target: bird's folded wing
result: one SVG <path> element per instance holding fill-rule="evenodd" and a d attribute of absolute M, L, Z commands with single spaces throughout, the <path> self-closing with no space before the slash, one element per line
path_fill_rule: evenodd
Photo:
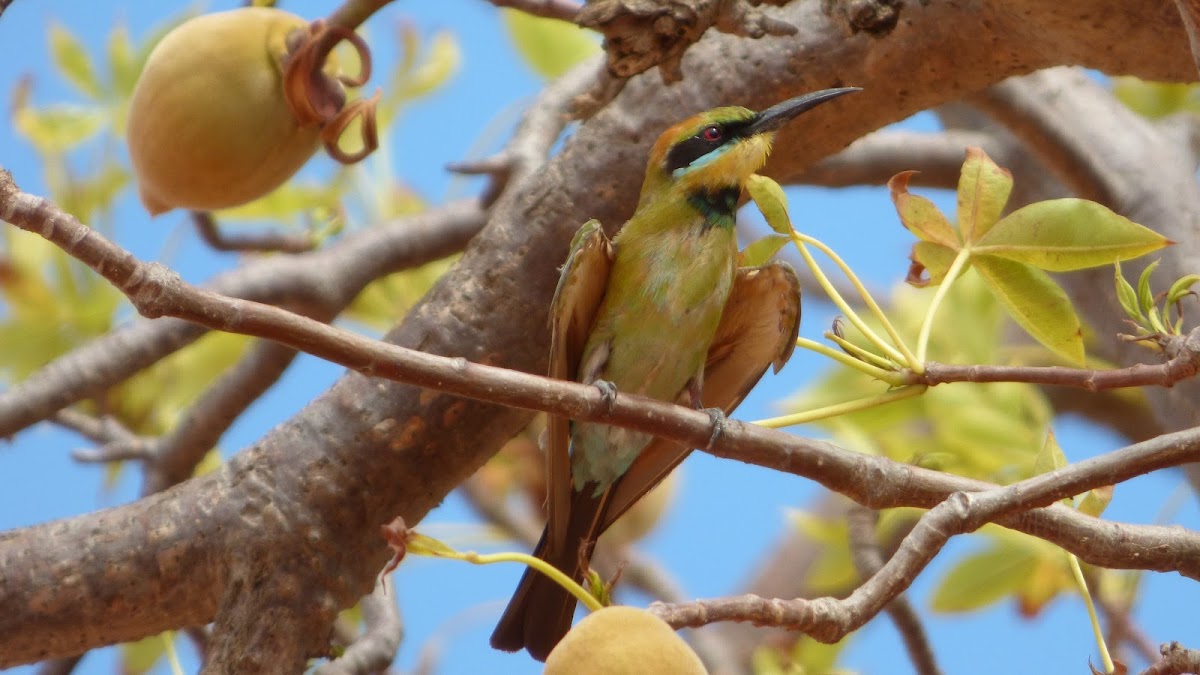
<path fill-rule="evenodd" d="M 551 343 L 549 377 L 576 382 L 579 363 L 595 317 L 605 293 L 612 262 L 613 247 L 597 220 L 590 220 L 579 229 L 573 239 L 568 257 L 563 266 L 550 311 Z M 550 415 L 548 421 L 546 454 L 547 472 L 549 541 L 560 542 L 565 540 L 572 484 L 569 453 L 570 423 L 568 419 Z"/>
<path fill-rule="evenodd" d="M 707 356 L 703 380 L 702 399 L 705 406 L 719 408 L 731 414 L 771 365 L 777 373 L 794 350 L 800 322 L 800 285 L 794 270 L 786 263 L 774 262 L 758 267 L 739 269 L 715 336 Z M 670 441 L 655 439 L 643 450 L 625 475 L 615 484 L 599 531 L 605 530 L 644 494 L 658 483 L 685 458 L 691 449 Z M 677 402 L 687 406 L 686 391 Z"/>

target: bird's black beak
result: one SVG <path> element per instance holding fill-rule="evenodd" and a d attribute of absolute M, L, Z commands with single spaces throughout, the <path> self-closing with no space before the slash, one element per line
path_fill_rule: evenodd
<path fill-rule="evenodd" d="M 860 87 L 842 87 L 822 90 L 802 95 L 779 103 L 759 113 L 743 131 L 741 135 L 750 136 L 775 131 L 800 114 L 822 103 L 852 92 L 861 91 Z"/>

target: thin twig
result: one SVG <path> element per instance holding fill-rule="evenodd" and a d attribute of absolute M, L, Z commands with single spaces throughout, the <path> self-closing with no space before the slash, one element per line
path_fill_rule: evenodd
<path fill-rule="evenodd" d="M 922 622 L 904 593 L 898 595 L 884 608 L 900 633 L 910 659 L 918 675 L 940 675 L 942 671 L 937 664 L 935 655 Z M 847 516 L 850 549 L 856 569 L 864 580 L 876 575 L 884 565 L 883 555 L 875 536 L 879 513 L 857 505 L 848 511 Z"/>
<path fill-rule="evenodd" d="M 1013 382 L 1074 387 L 1093 392 L 1111 389 L 1144 386 L 1156 386 L 1169 387 L 1200 372 L 1200 327 L 1185 336 L 1172 336 L 1165 339 L 1167 353 L 1174 355 L 1167 361 L 1157 365 L 1140 364 L 1112 370 L 1097 370 L 1050 366 L 1011 366 L 977 365 L 965 366 L 927 362 L 924 375 L 911 375 L 912 383 L 923 383 L 931 386 L 951 382 Z"/>
<path fill-rule="evenodd" d="M 576 16 L 581 8 L 581 5 L 570 0 L 488 0 L 497 7 L 515 9 L 534 16 L 555 19 L 570 22 L 574 22 Z"/>
<path fill-rule="evenodd" d="M 210 212 L 204 211 L 190 211 L 189 216 L 201 239 L 214 250 L 228 252 L 274 252 L 301 253 L 314 249 L 317 242 L 309 233 L 300 234 L 287 232 L 268 232 L 234 235 L 223 232 Z"/>

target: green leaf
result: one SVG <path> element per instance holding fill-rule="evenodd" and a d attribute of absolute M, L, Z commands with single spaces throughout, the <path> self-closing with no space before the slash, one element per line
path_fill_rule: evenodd
<path fill-rule="evenodd" d="M 1146 317 L 1139 308 L 1137 294 L 1133 287 L 1124 277 L 1121 271 L 1121 266 L 1119 261 L 1114 264 L 1114 280 L 1116 288 L 1116 293 L 1120 304 L 1129 317 L 1140 325 L 1146 323 Z"/>
<path fill-rule="evenodd" d="M 1167 294 L 1165 304 L 1172 305 L 1178 302 L 1184 297 L 1192 293 L 1191 288 L 1193 285 L 1200 281 L 1200 275 L 1196 274 L 1188 274 L 1176 281 L 1170 288 Z"/>
<path fill-rule="evenodd" d="M 570 22 L 534 16 L 525 12 L 511 9 L 502 9 L 501 13 L 510 37 L 517 51 L 525 61 L 538 75 L 547 80 L 556 78 L 577 64 L 598 53 L 600 48 L 595 35 Z"/>
<path fill-rule="evenodd" d="M 339 202 L 339 197 L 344 181 L 336 179 L 330 183 L 318 184 L 288 182 L 264 196 L 246 204 L 216 212 L 221 221 L 257 221 L 261 220 L 282 221 L 293 224 L 299 215 L 321 209 L 336 208 Z"/>
<path fill-rule="evenodd" d="M 93 99 L 100 99 L 102 88 L 92 68 L 91 62 L 83 46 L 76 37 L 60 24 L 56 22 L 50 25 L 49 38 L 51 53 L 57 68 L 62 75 L 83 94 Z"/>
<path fill-rule="evenodd" d="M 1067 466 L 1069 463 L 1056 440 L 1053 430 L 1048 430 L 1042 449 L 1035 460 L 1034 469 L 1034 475 L 1041 475 Z"/>
<path fill-rule="evenodd" d="M 93 106 L 81 106 L 65 104 L 57 104 L 41 108 L 23 107 L 14 112 L 14 124 L 19 133 L 26 137 L 42 154 L 61 154 L 84 142 L 100 131 L 106 119 L 105 111 Z"/>
<path fill-rule="evenodd" d="M 1107 507 L 1113 498 L 1114 486 L 1109 485 L 1092 489 L 1087 492 L 1079 504 L 1078 510 L 1083 513 L 1098 518 Z"/>
<path fill-rule="evenodd" d="M 461 54 L 457 43 L 452 34 L 442 31 L 433 36 L 425 59 L 413 69 L 402 76 L 398 74 L 394 79 L 402 79 L 402 84 L 397 90 L 405 99 L 412 99 L 426 95 L 444 84 L 456 72 L 461 61 Z"/>
<path fill-rule="evenodd" d="M 998 543 L 982 551 L 964 557 L 942 578 L 930 601 L 931 609 L 938 612 L 967 612 L 983 608 L 1019 591 L 1033 571 L 1037 561 L 1030 550 L 1011 544 Z"/>
<path fill-rule="evenodd" d="M 784 246 L 791 241 L 790 237 L 778 234 L 772 234 L 763 237 L 748 245 L 741 253 L 739 266 L 753 267 L 763 265 Z"/>
<path fill-rule="evenodd" d="M 787 198 L 781 186 L 775 180 L 756 174 L 752 174 L 745 183 L 748 193 L 770 227 L 777 233 L 790 236 L 793 230 L 787 208 Z"/>
<path fill-rule="evenodd" d="M 1048 429 L 1042 448 L 1034 461 L 1034 475 L 1041 475 L 1068 466 L 1069 463 L 1057 441 L 1052 429 Z M 1069 506 L 1073 506 L 1072 498 L 1065 498 L 1059 501 Z"/>
<path fill-rule="evenodd" d="M 1113 93 L 1118 100 L 1138 114 L 1153 119 L 1164 117 L 1182 111 L 1196 111 L 1200 108 L 1197 101 L 1197 88 L 1192 84 L 1145 81 L 1134 77 L 1118 77 L 1113 79 Z"/>
<path fill-rule="evenodd" d="M 957 210 L 958 224 L 964 241 L 970 243 L 978 241 L 998 222 L 1011 193 L 1013 182 L 1011 173 L 995 164 L 982 149 L 970 146 L 967 150 L 967 158 L 962 167 L 957 190 Z"/>
<path fill-rule="evenodd" d="M 118 23 L 109 34 L 107 44 L 108 65 L 111 73 L 112 85 L 115 95 L 120 99 L 126 99 L 131 96 L 141 70 L 142 64 L 137 60 L 137 56 L 126 25 L 122 23 Z"/>
<path fill-rule="evenodd" d="M 150 671 L 163 656 L 165 651 L 165 643 L 161 635 L 152 635 L 134 642 L 126 643 L 121 646 L 122 656 L 121 672 L 125 675 L 141 675 Z"/>
<path fill-rule="evenodd" d="M 910 256 L 911 263 L 905 282 L 915 287 L 922 287 L 941 284 L 957 255 L 957 251 L 937 243 L 925 241 L 915 243 Z"/>
<path fill-rule="evenodd" d="M 1152 289 L 1150 285 L 1151 278 L 1154 271 L 1160 263 L 1161 259 L 1152 262 L 1144 268 L 1139 277 L 1137 292 L 1139 306 L 1142 311 L 1147 313 L 1156 306 Z"/>
<path fill-rule="evenodd" d="M 1033 265 L 1049 271 L 1068 271 L 1103 265 L 1140 256 L 1173 243 L 1157 233 L 1115 213 L 1100 204 L 1083 199 L 1067 198 L 1033 203 L 1010 214 L 1001 220 L 977 242 L 972 251 Z"/>
<path fill-rule="evenodd" d="M 954 249 L 961 248 L 961 242 L 958 234 L 933 202 L 923 197 L 908 192 L 909 181 L 916 171 L 906 171 L 895 175 L 888 182 L 891 197 L 903 225 L 921 240 L 935 243 Z"/>
<path fill-rule="evenodd" d="M 990 256 L 974 257 L 974 265 L 994 293 L 1017 323 L 1039 342 L 1050 350 L 1074 363 L 1083 365 L 1084 357 L 1081 324 L 1065 292 L 1044 272 L 1032 266 Z"/>

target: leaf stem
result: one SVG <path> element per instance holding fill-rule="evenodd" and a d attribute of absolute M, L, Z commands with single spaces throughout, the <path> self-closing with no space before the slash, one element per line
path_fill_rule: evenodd
<path fill-rule="evenodd" d="M 573 595 L 591 611 L 599 610 L 604 606 L 577 582 L 546 561 L 526 553 L 505 552 L 490 554 L 479 554 L 471 551 L 463 552 L 438 550 L 425 552 L 411 551 L 420 555 L 429 555 L 460 560 L 474 564 L 481 565 L 502 562 L 514 562 L 526 565 L 549 577 Z"/>
<path fill-rule="evenodd" d="M 866 362 L 860 358 L 850 355 L 821 343 L 805 338 L 798 338 L 796 344 L 797 346 L 817 353 L 839 362 L 848 367 L 853 368 L 875 379 L 883 381 L 895 386 L 904 384 L 905 379 L 902 374 Z M 860 351 L 863 351 L 855 345 L 846 345 Z"/>
<path fill-rule="evenodd" d="M 792 239 L 824 291 L 859 331 L 897 363 L 903 363 L 916 370 L 920 364 L 882 310 L 865 287 L 852 270 L 835 252 L 821 241 L 792 229 Z M 885 342 L 867 326 L 859 316 L 849 306 L 828 280 L 808 251 L 805 244 L 811 244 L 831 259 L 842 271 L 861 296 L 868 307 L 880 322 L 891 339 L 895 348 Z"/>
<path fill-rule="evenodd" d="M 1076 556 L 1070 553 L 1066 553 L 1074 577 L 1079 589 L 1082 598 L 1086 606 L 1104 669 L 1105 673 L 1115 673 L 1115 666 L 1108 649 L 1087 584 Z"/>
<path fill-rule="evenodd" d="M 923 373 L 933 321 L 937 311 L 951 286 L 963 269 L 970 257 L 970 249 L 964 248 L 959 251 L 938 288 L 931 302 L 919 333 L 916 358 L 918 362 L 914 369 L 917 374 Z"/>
<path fill-rule="evenodd" d="M 927 385 L 915 385 L 898 388 L 880 395 L 859 399 L 783 416 L 755 421 L 751 424 L 772 428 L 778 428 L 806 423 L 859 411 L 920 395 L 927 389 Z"/>

